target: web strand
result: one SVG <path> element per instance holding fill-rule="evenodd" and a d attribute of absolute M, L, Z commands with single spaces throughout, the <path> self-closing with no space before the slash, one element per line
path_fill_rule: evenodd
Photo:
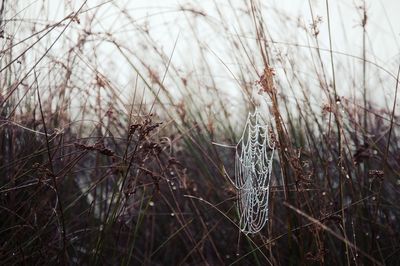
<path fill-rule="evenodd" d="M 272 161 L 275 148 L 269 137 L 269 127 L 263 123 L 259 112 L 256 110 L 253 114 L 249 113 L 242 136 L 236 147 L 235 170 L 235 186 L 238 191 L 238 208 L 240 216 L 240 227 L 243 232 L 248 233 L 257 233 L 264 227 L 268 219 L 268 205 L 270 186 L 270 182 L 272 170 Z"/>

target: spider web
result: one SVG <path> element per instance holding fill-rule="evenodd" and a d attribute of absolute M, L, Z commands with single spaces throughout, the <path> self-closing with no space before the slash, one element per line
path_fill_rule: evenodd
<path fill-rule="evenodd" d="M 270 183 L 272 168 L 272 161 L 275 147 L 269 136 L 269 126 L 263 123 L 260 113 L 256 110 L 253 114 L 249 113 L 241 138 L 236 146 L 235 167 L 235 185 L 238 191 L 238 197 L 237 201 L 240 218 L 240 227 L 243 232 L 248 233 L 258 233 L 264 226 L 268 219 L 268 207 Z"/>

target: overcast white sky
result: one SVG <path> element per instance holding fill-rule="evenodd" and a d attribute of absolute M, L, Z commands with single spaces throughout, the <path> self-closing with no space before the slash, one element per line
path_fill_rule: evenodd
<path fill-rule="evenodd" d="M 187 75 L 195 72 L 203 75 L 207 73 L 199 62 L 205 59 L 211 66 L 211 75 L 225 83 L 225 87 L 237 86 L 230 70 L 235 70 L 239 63 L 249 64 L 244 56 L 242 63 L 232 59 L 232 39 L 240 40 L 254 45 L 254 54 L 257 54 L 254 38 L 254 28 L 251 20 L 243 14 L 243 8 L 250 1 L 234 0 L 229 1 L 205 0 L 200 1 L 170 0 L 157 1 L 153 0 L 116 0 L 105 3 L 101 0 L 89 0 L 84 8 L 91 10 L 80 16 L 80 25 L 75 24 L 69 29 L 53 51 L 53 57 L 64 56 L 69 43 L 73 45 L 78 41 L 76 32 L 89 27 L 92 31 L 103 35 L 111 33 L 112 38 L 132 50 L 138 61 L 143 60 L 162 73 L 166 63 L 160 64 L 155 54 L 143 46 L 155 46 L 166 54 L 171 54 L 175 42 L 179 36 L 172 62 L 175 66 Z M 310 61 L 307 49 L 293 47 L 297 44 L 309 46 L 314 46 L 313 40 L 305 32 L 302 27 L 310 28 L 311 20 L 310 9 L 308 0 L 274 0 L 270 1 L 259 1 L 263 6 L 263 16 L 270 38 L 277 43 L 273 50 L 276 54 L 283 53 L 288 61 L 293 58 L 301 64 L 301 60 Z M 399 62 L 400 42 L 400 0 L 367 0 L 366 4 L 368 17 L 367 28 L 367 59 L 382 66 L 395 76 Z M 331 22 L 333 50 L 360 57 L 362 56 L 362 11 L 359 7 L 364 3 L 359 0 L 329 0 L 329 7 Z M 27 0 L 19 2 L 6 12 L 6 18 L 15 15 L 15 11 L 20 12 L 15 16 L 26 21 L 21 23 L 17 21 L 8 31 L 21 39 L 30 32 L 21 29 L 31 27 L 27 21 L 36 22 L 38 29 L 50 21 L 54 22 L 65 17 L 80 6 L 82 1 L 69 1 Z M 122 89 L 133 81 L 132 69 L 123 59 L 116 48 L 108 42 L 95 40 L 92 46 L 85 47 L 83 54 L 90 60 L 96 58 L 98 66 L 115 83 Z M 353 81 L 344 75 L 357 76 L 360 72 L 362 61 L 335 54 L 336 66 L 338 70 L 339 81 L 344 80 L 339 89 L 343 94 L 347 94 L 348 88 Z M 312 10 L 315 17 L 321 17 L 319 40 L 321 48 L 329 49 L 329 39 L 327 23 L 326 2 L 321 0 L 311 0 Z M 368 78 L 371 86 L 376 82 L 375 77 L 383 72 L 372 65 L 368 65 Z M 42 46 L 46 48 L 57 35 L 49 35 L 49 40 Z M 329 53 L 323 52 L 323 59 L 329 65 Z M 283 66 L 276 66 L 278 78 L 282 73 Z M 392 88 L 389 82 L 385 94 L 390 95 Z M 150 41 L 143 33 L 144 28 L 149 30 Z M 205 47 L 206 52 L 201 59 L 200 47 Z M 197 15 L 193 12 L 182 12 L 182 9 L 197 11 Z M 121 9 L 130 16 L 131 20 L 121 13 Z M 261 73 L 262 64 L 256 66 Z M 201 14 L 208 14 L 204 18 Z"/>

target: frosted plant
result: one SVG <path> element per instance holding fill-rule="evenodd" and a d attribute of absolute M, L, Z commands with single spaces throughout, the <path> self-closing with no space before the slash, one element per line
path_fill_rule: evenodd
<path fill-rule="evenodd" d="M 257 109 L 253 114 L 249 113 L 242 136 L 236 147 L 235 170 L 235 185 L 238 191 L 238 208 L 240 216 L 240 227 L 243 232 L 248 233 L 256 233 L 260 231 L 266 223 L 268 219 L 268 207 L 270 183 L 272 167 L 272 161 L 275 148 L 273 141 L 270 138 L 268 125 L 263 122 Z"/>

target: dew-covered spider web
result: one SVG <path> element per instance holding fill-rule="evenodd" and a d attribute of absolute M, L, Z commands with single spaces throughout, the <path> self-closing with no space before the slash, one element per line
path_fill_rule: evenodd
<path fill-rule="evenodd" d="M 253 114 L 249 113 L 241 138 L 236 146 L 235 171 L 235 185 L 238 191 L 238 207 L 240 218 L 240 227 L 243 232 L 248 233 L 258 233 L 264 226 L 268 219 L 268 207 L 271 175 L 272 171 L 272 163 L 275 147 L 270 135 L 270 128 L 263 120 L 257 108 Z"/>

